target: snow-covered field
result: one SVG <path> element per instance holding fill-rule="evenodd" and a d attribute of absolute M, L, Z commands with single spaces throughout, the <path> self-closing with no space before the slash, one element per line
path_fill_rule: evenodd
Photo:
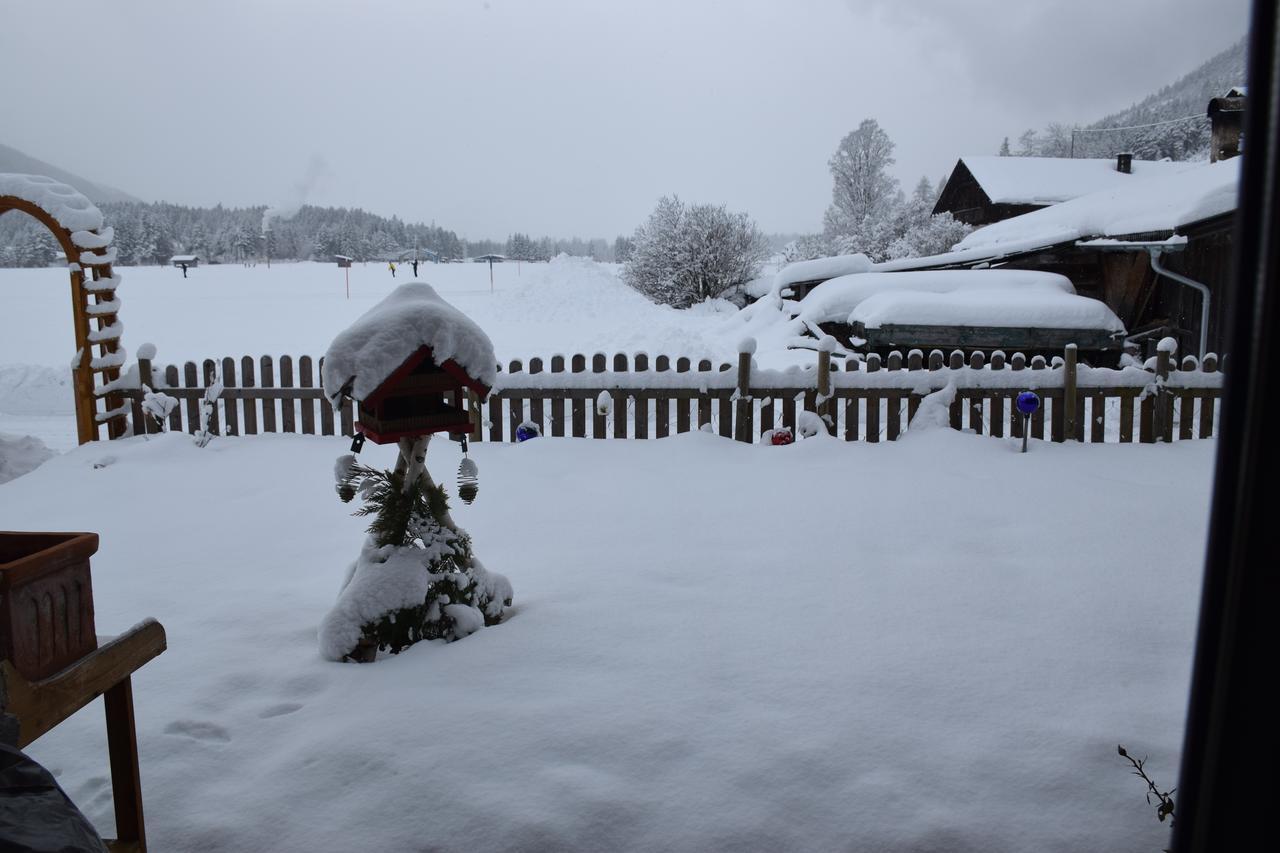
<path fill-rule="evenodd" d="M 167 363 L 231 355 L 321 355 L 335 335 L 399 285 L 412 279 L 409 265 L 401 265 L 394 280 L 384 263 L 352 266 L 349 300 L 343 271 L 332 264 L 292 263 L 267 266 L 216 265 L 198 267 L 184 280 L 179 270 L 163 267 L 121 268 L 123 343 L 131 354 L 145 341 L 157 345 L 157 359 Z M 706 304 L 682 312 L 653 304 L 617 280 L 617 266 L 564 256 L 548 264 L 495 264 L 492 294 L 488 264 L 421 264 L 419 278 L 432 284 L 444 298 L 469 315 L 491 336 L 501 360 L 578 353 L 642 352 L 733 359 L 741 333 L 728 303 Z M 65 451 L 76 444 L 68 365 L 75 351 L 66 270 L 52 269 L 0 269 L 0 427 L 0 433 L 39 435 L 54 448 Z"/>
<path fill-rule="evenodd" d="M 631 850 L 1158 851 L 1168 838 L 1114 747 L 1124 742 L 1164 785 L 1174 785 L 1191 656 L 1214 442 L 1095 447 L 1038 443 L 1024 456 L 1008 442 L 928 429 L 878 447 L 815 438 L 782 448 L 743 445 L 700 433 L 647 442 L 548 439 L 473 448 L 480 465 L 480 499 L 454 511 L 485 563 L 512 578 L 517 602 L 510 620 L 452 645 L 428 643 L 372 665 L 324 663 L 317 654 L 316 629 L 360 543 L 363 524 L 332 493 L 332 459 L 346 449 L 342 439 L 291 435 L 217 440 L 203 451 L 178 435 L 82 447 L 0 487 L 3 528 L 100 531 L 102 547 L 93 562 L 98 631 L 111 634 L 148 615 L 165 623 L 170 648 L 134 678 L 149 837 L 158 851 Z M 111 826 L 107 760 L 98 702 L 31 747 L 103 831 Z M 438 440 L 427 460 L 438 478 L 450 481 L 458 450 Z M 390 465 L 390 450 L 369 446 L 364 460 Z"/>

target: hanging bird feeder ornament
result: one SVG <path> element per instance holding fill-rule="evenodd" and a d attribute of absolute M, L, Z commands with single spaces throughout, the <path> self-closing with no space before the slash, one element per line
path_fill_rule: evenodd
<path fill-rule="evenodd" d="M 1023 438 L 1021 452 L 1027 453 L 1030 417 L 1040 408 L 1040 397 L 1030 390 L 1019 393 L 1014 404 L 1023 418 Z"/>
<path fill-rule="evenodd" d="M 320 627 L 321 653 L 330 660 L 373 661 L 380 650 L 395 653 L 422 639 L 455 640 L 502 620 L 512 601 L 512 587 L 504 576 L 487 571 L 472 551 L 471 537 L 451 519 L 445 490 L 434 482 L 424 462 L 432 435 L 444 431 L 461 442 L 464 455 L 458 474 L 459 497 L 469 505 L 478 492 L 478 467 L 467 455 L 466 435 L 473 430 L 472 418 L 496 381 L 496 360 L 489 337 L 471 320 L 437 295 L 430 286 L 416 281 L 398 288 L 334 339 L 325 357 L 322 377 L 325 394 L 336 409 L 349 399 L 357 410 L 352 453 L 340 457 L 335 468 L 336 489 L 342 501 L 364 500 L 356 515 L 372 517 L 365 541 L 334 606 Z M 400 452 L 393 470 L 380 470 L 358 463 L 355 456 L 365 438 L 377 445 L 394 443 Z"/>

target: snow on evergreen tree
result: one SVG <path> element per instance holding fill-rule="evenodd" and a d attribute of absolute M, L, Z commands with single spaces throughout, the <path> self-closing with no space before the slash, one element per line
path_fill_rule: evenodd
<path fill-rule="evenodd" d="M 744 213 L 729 213 L 725 207 L 707 204 L 687 206 L 676 196 L 663 196 L 646 222 L 635 230 L 632 240 L 632 250 L 623 270 L 623 281 L 655 302 L 683 308 L 705 299 L 717 297 L 730 288 L 754 278 L 767 255 L 767 243 L 753 221 Z"/>
<path fill-rule="evenodd" d="M 1008 137 L 1006 135 L 1001 144 L 998 153 L 999 156 L 1011 156 L 1011 151 Z"/>

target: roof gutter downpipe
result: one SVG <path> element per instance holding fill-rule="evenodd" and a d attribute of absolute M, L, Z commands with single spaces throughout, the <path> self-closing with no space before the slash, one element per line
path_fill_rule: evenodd
<path fill-rule="evenodd" d="M 1202 361 L 1206 353 L 1211 300 L 1211 292 L 1206 285 L 1171 270 L 1162 265 L 1160 259 L 1162 248 L 1153 246 L 1148 248 L 1152 270 L 1158 275 L 1164 276 L 1176 282 L 1197 290 L 1201 294 L 1202 299 L 1198 357 Z"/>

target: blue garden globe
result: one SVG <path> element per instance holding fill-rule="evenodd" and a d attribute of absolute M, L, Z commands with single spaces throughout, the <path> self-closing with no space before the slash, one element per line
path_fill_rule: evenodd
<path fill-rule="evenodd" d="M 1040 407 L 1040 399 L 1037 394 L 1031 391 L 1024 391 L 1019 394 L 1016 399 L 1016 406 L 1019 412 L 1024 415 L 1031 415 Z"/>

